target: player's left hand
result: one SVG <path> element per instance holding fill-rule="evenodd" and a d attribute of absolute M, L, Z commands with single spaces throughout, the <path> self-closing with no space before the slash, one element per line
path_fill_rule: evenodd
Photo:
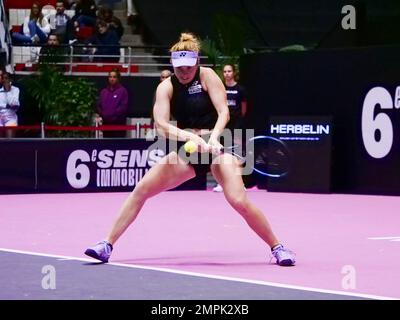
<path fill-rule="evenodd" d="M 223 147 L 218 140 L 214 138 L 210 138 L 208 141 L 208 143 L 210 147 L 210 152 L 213 154 L 217 155 L 221 154 L 221 149 L 222 151 Z"/>

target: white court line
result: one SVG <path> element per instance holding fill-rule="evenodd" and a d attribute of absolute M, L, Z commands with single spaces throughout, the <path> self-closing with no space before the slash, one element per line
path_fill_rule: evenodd
<path fill-rule="evenodd" d="M 331 290 L 309 287 L 276 283 L 266 281 L 254 280 L 206 274 L 194 272 L 175 270 L 166 268 L 150 267 L 138 265 L 117 263 L 110 262 L 105 264 L 106 265 L 117 266 L 138 269 L 157 271 L 182 275 L 186 275 L 205 278 L 231 281 L 276 287 L 290 289 L 308 291 L 331 294 L 357 297 L 370 299 L 385 300 L 400 300 L 400 298 L 357 293 L 335 290 Z M 58 258 L 58 260 L 74 260 L 86 262 L 96 262 L 96 260 L 88 258 L 81 258 L 75 257 L 41 253 L 18 250 L 2 248 L 0 248 L 0 251 L 23 254 L 54 258 Z"/>
<path fill-rule="evenodd" d="M 400 241 L 400 236 L 388 236 L 384 237 L 370 237 L 366 239 L 373 240 L 383 240 L 396 241 Z"/>

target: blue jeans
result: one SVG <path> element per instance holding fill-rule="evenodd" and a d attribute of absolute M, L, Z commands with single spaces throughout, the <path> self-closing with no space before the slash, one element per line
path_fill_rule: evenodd
<path fill-rule="evenodd" d="M 42 31 L 37 25 L 35 21 L 31 20 L 28 24 L 29 31 L 31 36 L 27 36 L 23 34 L 14 32 L 11 37 L 17 42 L 22 43 L 32 43 L 32 38 L 35 34 L 36 35 L 40 38 L 40 43 L 45 44 L 47 41 L 47 34 Z"/>

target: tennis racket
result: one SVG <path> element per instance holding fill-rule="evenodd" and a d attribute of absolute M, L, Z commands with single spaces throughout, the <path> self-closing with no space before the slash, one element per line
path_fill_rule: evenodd
<path fill-rule="evenodd" d="M 286 144 L 282 141 L 276 138 L 269 136 L 256 136 L 249 139 L 244 150 L 246 155 L 244 156 L 238 153 L 240 146 L 237 145 L 229 147 L 225 147 L 220 151 L 225 152 L 229 152 L 245 162 L 251 161 L 254 171 L 264 176 L 278 178 L 287 175 L 290 170 L 291 164 L 291 154 Z"/>

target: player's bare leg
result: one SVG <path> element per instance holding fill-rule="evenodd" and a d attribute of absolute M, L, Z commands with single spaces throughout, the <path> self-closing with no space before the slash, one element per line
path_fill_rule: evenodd
<path fill-rule="evenodd" d="M 246 193 L 244 187 L 239 160 L 231 154 L 222 154 L 214 162 L 211 167 L 212 174 L 219 184 L 222 186 L 225 197 L 230 205 L 244 218 L 247 223 L 271 248 L 280 243 L 274 234 L 271 227 L 263 213 L 254 204 L 249 201 Z"/>
<path fill-rule="evenodd" d="M 282 246 L 272 230 L 271 226 L 262 212 L 251 202 L 250 202 L 244 189 L 243 179 L 242 179 L 240 162 L 236 157 L 231 154 L 222 154 L 215 159 L 211 167 L 212 174 L 219 184 L 222 186 L 225 197 L 230 204 L 245 220 L 250 227 L 268 244 L 272 251 L 273 256 L 276 258 L 278 264 L 284 266 L 294 265 L 295 262 L 294 253 Z"/>
<path fill-rule="evenodd" d="M 150 169 L 124 202 L 117 219 L 114 223 L 112 228 L 107 238 L 109 243 L 114 244 L 131 223 L 135 220 L 146 200 L 163 191 L 173 188 L 194 177 L 195 175 L 194 169 L 179 157 L 176 152 L 171 152 L 170 154 L 163 158 L 160 162 Z"/>
<path fill-rule="evenodd" d="M 176 152 L 171 152 L 158 163 L 150 169 L 124 202 L 107 238 L 86 250 L 84 254 L 104 262 L 108 262 L 112 250 L 115 243 L 136 218 L 147 199 L 165 190 L 173 188 L 194 177 L 195 175 L 194 169 L 179 157 Z"/>

